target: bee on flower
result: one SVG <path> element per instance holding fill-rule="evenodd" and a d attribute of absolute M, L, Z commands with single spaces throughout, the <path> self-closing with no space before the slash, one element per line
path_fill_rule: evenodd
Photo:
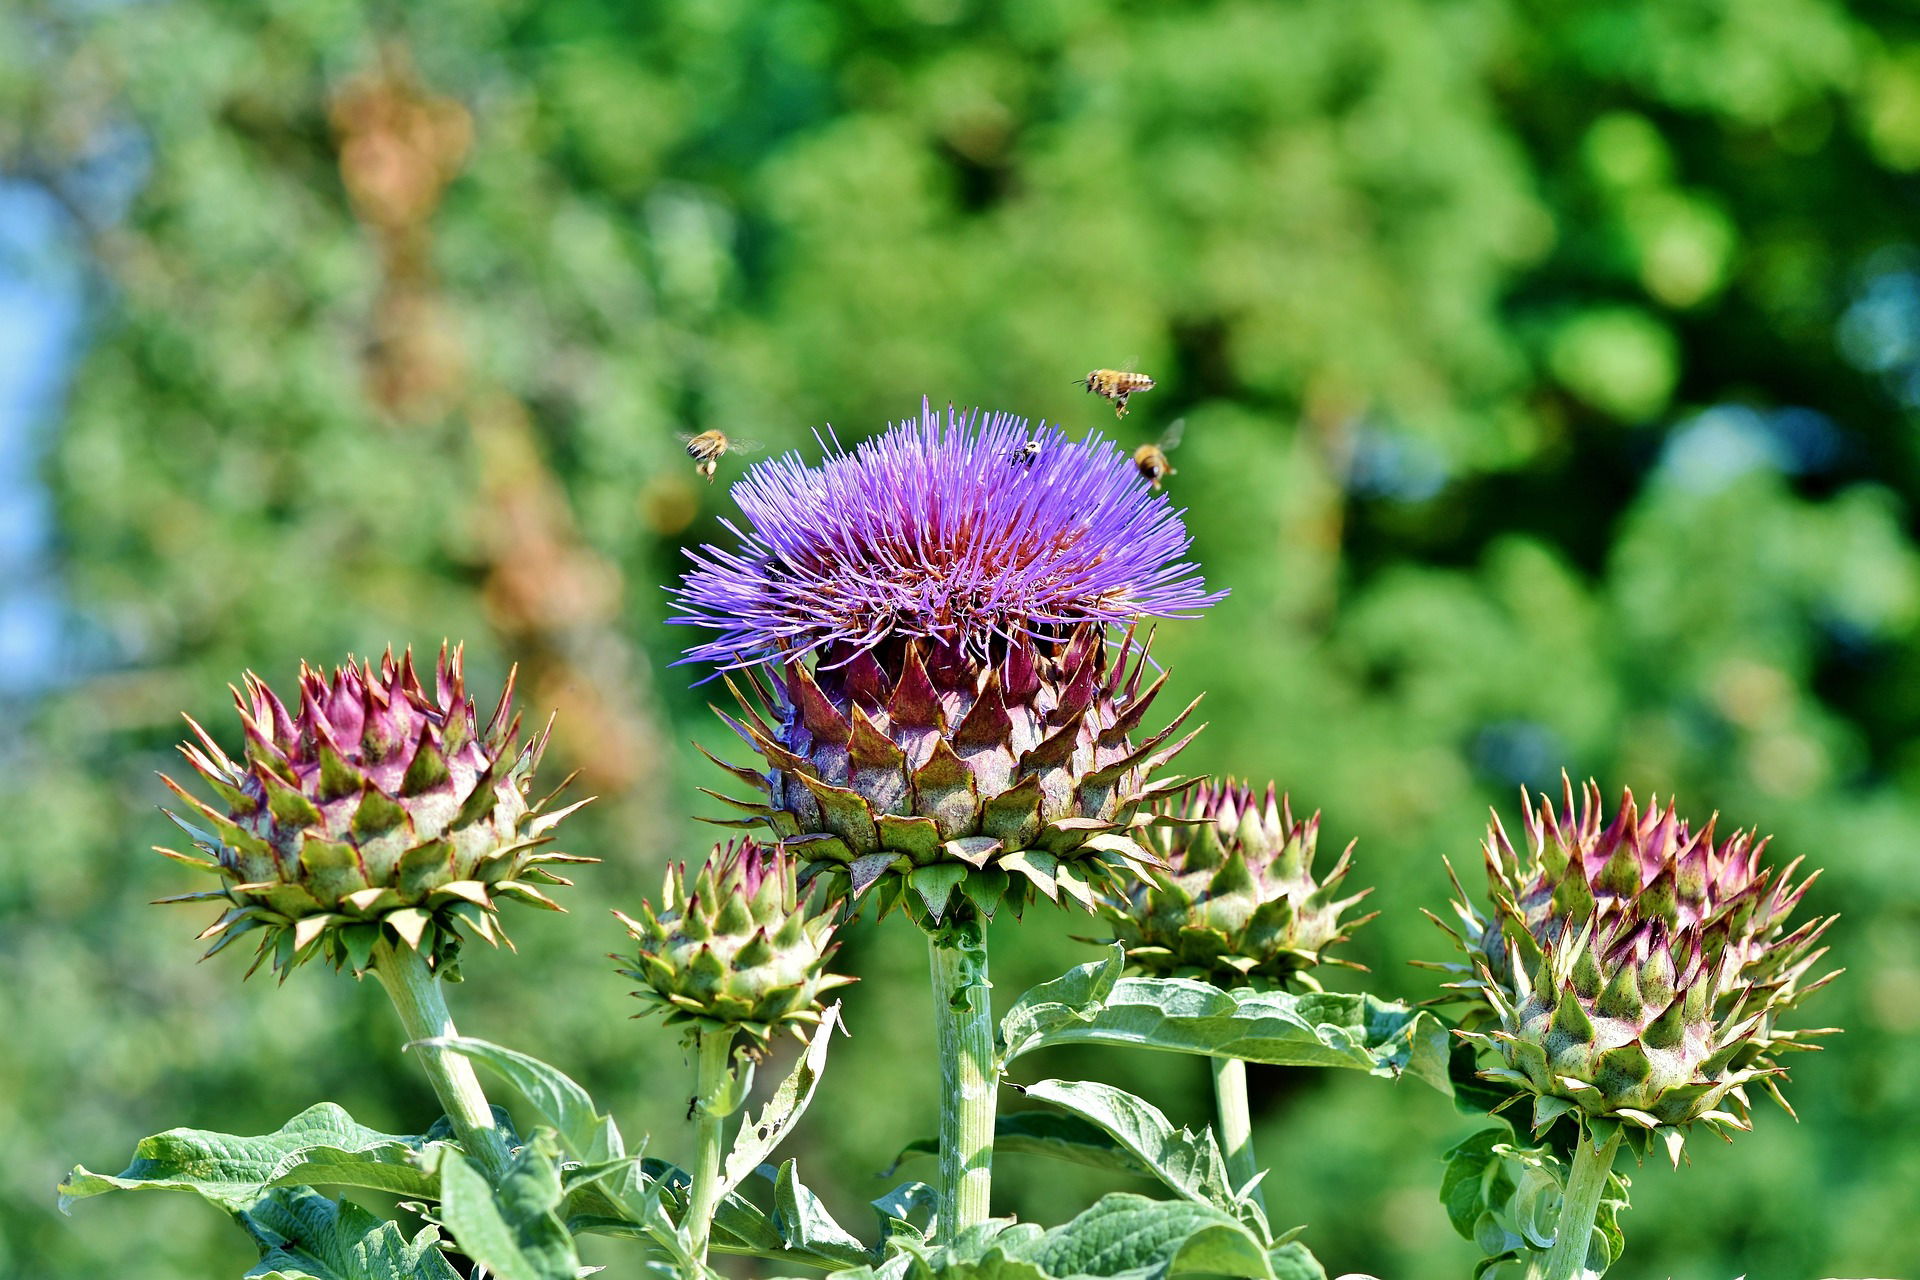
<path fill-rule="evenodd" d="M 1190 541 L 1178 517 L 1137 481 L 1127 453 L 1098 438 L 1077 441 L 1010 415 L 936 413 L 931 410 L 813 468 L 789 457 L 756 468 L 733 489 L 747 522 L 738 549 L 698 548 L 673 621 L 712 631 L 688 656 L 727 669 L 746 710 L 730 723 L 766 767 L 731 771 L 755 793 L 725 800 L 807 857 L 806 877 L 828 876 L 845 896 L 869 893 L 938 921 L 957 900 L 988 915 L 1004 899 L 1017 909 L 1037 896 L 1094 907 L 1097 887 L 1136 876 L 1158 858 L 1140 839 L 1154 801 L 1185 783 L 1153 776 L 1187 741 L 1172 727 L 1136 733 L 1163 679 L 1147 679 L 1143 645 L 1118 634 L 1149 618 L 1190 616 L 1217 600 L 1186 559 Z M 1007 482 L 1012 464 L 1032 449 L 1046 460 L 1047 487 Z"/>
<path fill-rule="evenodd" d="M 1031 470 L 1033 465 L 1040 455 L 1042 450 L 1041 442 L 1036 439 L 1028 439 L 1006 455 L 1009 463 L 1025 470 Z"/>

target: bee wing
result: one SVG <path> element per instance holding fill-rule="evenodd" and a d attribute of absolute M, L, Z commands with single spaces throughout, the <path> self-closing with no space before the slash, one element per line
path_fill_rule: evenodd
<path fill-rule="evenodd" d="M 728 436 L 728 452 L 743 453 L 751 453 L 759 450 L 764 447 L 759 441 L 740 437 Z"/>
<path fill-rule="evenodd" d="M 1175 449 L 1183 438 L 1185 423 L 1184 417 L 1175 420 L 1164 432 L 1159 442 L 1159 446 L 1163 452 Z"/>
<path fill-rule="evenodd" d="M 696 433 L 682 432 L 674 432 L 675 438 L 683 445 L 689 444 L 698 437 Z"/>
<path fill-rule="evenodd" d="M 1118 367 L 1118 371 L 1124 373 L 1132 373 L 1138 371 L 1139 358 L 1137 354 L 1131 356 Z"/>

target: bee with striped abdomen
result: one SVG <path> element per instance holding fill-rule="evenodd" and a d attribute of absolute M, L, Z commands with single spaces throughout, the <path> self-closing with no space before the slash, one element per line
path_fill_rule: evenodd
<path fill-rule="evenodd" d="M 709 430 L 696 434 L 680 433 L 676 436 L 684 446 L 688 455 L 695 460 L 696 471 L 712 484 L 719 458 L 730 452 L 740 453 L 750 452 L 759 447 L 756 442 L 729 436 L 718 430 Z"/>
<path fill-rule="evenodd" d="M 1109 400 L 1114 404 L 1116 417 L 1124 417 L 1128 410 L 1128 400 L 1131 395 L 1152 389 L 1156 382 L 1151 376 L 1126 368 L 1122 369 L 1095 369 L 1074 384 L 1082 386 L 1090 393 Z"/>
<path fill-rule="evenodd" d="M 1184 431 L 1184 419 L 1178 419 L 1168 427 L 1158 441 L 1141 445 L 1133 454 L 1133 460 L 1140 474 L 1149 481 L 1152 488 L 1158 491 L 1164 478 L 1177 473 L 1171 466 L 1167 454 L 1179 445 Z"/>

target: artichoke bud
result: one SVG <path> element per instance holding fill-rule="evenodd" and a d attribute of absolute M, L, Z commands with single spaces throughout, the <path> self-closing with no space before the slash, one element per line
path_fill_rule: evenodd
<path fill-rule="evenodd" d="M 1638 1154 L 1656 1138 L 1676 1164 L 1691 1126 L 1699 1122 L 1719 1132 L 1750 1127 L 1750 1089 L 1761 1088 L 1782 1104 L 1780 1056 L 1834 1029 L 1783 1031 L 1776 1019 L 1836 976 L 1806 977 L 1827 951 L 1819 944 L 1832 916 L 1788 929 L 1787 920 L 1814 877 L 1792 883 L 1797 861 L 1778 875 L 1760 865 L 1767 841 L 1745 831 L 1716 842 L 1713 822 L 1696 832 L 1669 806 L 1641 812 L 1629 791 L 1609 823 L 1597 785 L 1588 782 L 1577 805 L 1569 779 L 1559 808 L 1545 795 L 1527 811 L 1528 854 L 1517 852 L 1495 817 L 1483 849 L 1496 911 L 1483 917 L 1456 880 L 1458 929 L 1447 928 L 1466 953 L 1467 963 L 1439 966 L 1460 976 L 1448 989 L 1470 1003 L 1462 1036 L 1496 1052 L 1502 1063 L 1480 1073 L 1515 1089 L 1511 1102 L 1532 1095 L 1541 1124 L 1573 1111 L 1597 1135 L 1620 1125 Z"/>
<path fill-rule="evenodd" d="M 1257 980 L 1317 986 L 1307 971 L 1322 963 L 1361 967 L 1325 953 L 1373 916 L 1350 917 L 1348 913 L 1371 889 L 1341 899 L 1336 895 L 1351 865 L 1351 845 L 1320 882 L 1312 875 L 1320 815 L 1297 822 L 1288 803 L 1270 784 L 1262 800 L 1249 785 L 1205 782 L 1188 799 L 1163 802 L 1151 839 L 1163 865 L 1122 893 L 1111 896 L 1104 909 L 1132 963 L 1152 975 L 1198 977 L 1227 987 Z"/>
<path fill-rule="evenodd" d="M 620 972 L 643 984 L 634 994 L 646 1004 L 643 1014 L 662 1012 L 666 1024 L 685 1027 L 690 1037 L 700 1031 L 732 1028 L 744 1034 L 754 1048 L 763 1048 L 782 1027 L 801 1035 L 821 1018 L 821 994 L 854 980 L 825 971 L 836 946 L 830 906 L 813 904 L 799 892 L 797 859 L 778 847 L 742 840 L 715 848 L 689 886 L 686 864 L 669 865 L 658 911 L 644 902 L 636 918 L 615 911 L 638 946 L 636 956 Z"/>
<path fill-rule="evenodd" d="M 323 671 L 302 664 L 294 710 L 251 672 L 234 692 L 245 740 L 240 760 L 231 759 L 200 724 L 187 720 L 196 738 L 179 749 L 218 801 L 211 804 L 162 775 L 187 812 L 167 814 L 189 835 L 196 853 L 159 852 L 224 880 L 220 889 L 161 900 L 224 902 L 224 913 L 201 935 L 211 955 L 250 933 L 260 944 L 249 975 L 266 960 L 283 976 L 315 955 L 361 973 L 381 937 L 423 952 L 440 975 L 455 979 L 462 933 L 510 945 L 495 916 L 501 898 L 561 911 L 541 887 L 571 884 L 549 867 L 596 860 L 547 850 L 552 827 L 587 800 L 555 811 L 528 797 L 551 726 L 521 743 L 511 674 L 494 713 L 485 723 L 465 690 L 461 650 L 441 646 L 433 694 L 426 693 L 408 653 Z"/>
<path fill-rule="evenodd" d="M 825 882 L 831 900 L 850 904 L 875 891 L 884 912 L 900 905 L 924 925 L 936 925 L 959 902 L 990 916 L 1003 900 L 1019 912 L 1037 896 L 1093 910 L 1100 891 L 1143 874 L 1157 860 L 1143 838 L 1153 800 L 1182 789 L 1185 779 L 1153 777 L 1193 736 L 1174 737 L 1192 706 L 1156 733 L 1134 737 L 1166 676 L 1146 682 L 1146 644 L 1108 638 L 1103 628 L 1088 624 L 1045 638 L 996 641 L 985 655 L 924 639 L 888 639 L 868 649 L 829 647 L 814 662 L 793 658 L 778 677 L 752 668 L 728 676 L 742 716 L 721 716 L 761 758 L 766 770 L 721 765 L 757 793 L 748 799 L 707 792 L 748 816 L 721 825 L 766 829 L 802 860 L 802 883 Z"/>

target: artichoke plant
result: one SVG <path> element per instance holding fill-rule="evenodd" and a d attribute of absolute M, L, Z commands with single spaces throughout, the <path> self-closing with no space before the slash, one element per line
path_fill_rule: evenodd
<path fill-rule="evenodd" d="M 1361 967 L 1325 952 L 1374 916 L 1348 914 L 1372 889 L 1341 898 L 1337 894 L 1351 867 L 1351 844 L 1321 881 L 1313 876 L 1320 815 L 1297 822 L 1288 801 L 1270 783 L 1262 799 L 1251 786 L 1230 780 L 1204 783 L 1184 802 L 1166 802 L 1162 810 L 1171 821 L 1151 833 L 1162 862 L 1104 908 L 1132 964 L 1156 977 L 1197 977 L 1226 987 L 1257 980 L 1315 986 L 1309 970 L 1322 963 Z"/>
<path fill-rule="evenodd" d="M 1657 1138 L 1677 1164 L 1688 1131 L 1695 1123 L 1722 1132 L 1749 1128 L 1751 1090 L 1761 1089 L 1787 1107 L 1778 1085 L 1786 1073 L 1777 1059 L 1831 1029 L 1786 1031 L 1781 1017 L 1837 974 L 1808 979 L 1826 949 L 1819 944 L 1833 917 L 1787 924 L 1813 877 L 1793 883 L 1798 858 L 1779 873 L 1761 865 L 1767 841 L 1747 831 L 1716 841 L 1714 821 L 1695 831 L 1669 807 L 1640 811 L 1629 791 L 1609 822 L 1597 786 L 1587 783 L 1577 807 L 1569 780 L 1560 809 L 1545 795 L 1527 815 L 1528 852 L 1522 857 L 1495 816 L 1484 849 L 1494 911 L 1484 917 L 1462 892 L 1454 907 L 1463 927 L 1452 933 L 1468 957 L 1454 991 L 1476 1003 L 1465 1038 L 1496 1053 L 1502 1063 L 1480 1073 L 1532 1098 L 1535 1131 L 1571 1113 L 1596 1137 L 1620 1130 L 1638 1152 Z"/>
<path fill-rule="evenodd" d="M 1126 455 L 1096 436 L 1079 442 L 1001 414 L 982 420 L 949 412 L 944 420 L 930 412 L 814 469 L 790 457 L 758 465 L 733 490 L 753 529 L 737 552 L 703 547 L 679 593 L 681 622 L 720 631 L 688 656 L 722 666 L 744 710 L 727 721 L 760 758 L 762 768 L 725 766 L 757 795 L 718 797 L 748 815 L 735 825 L 766 830 L 805 859 L 805 876 L 829 876 L 852 898 L 874 889 L 937 923 L 952 901 L 989 913 L 1004 899 L 1021 908 L 1037 894 L 1091 908 L 1101 887 L 1131 878 L 1156 859 L 1141 837 L 1154 799 L 1180 789 L 1184 780 L 1154 776 L 1190 739 L 1174 737 L 1191 707 L 1158 732 L 1136 737 L 1165 677 L 1146 682 L 1146 647 L 1133 628 L 1143 618 L 1185 616 L 1216 600 L 1183 557 L 1190 542 L 1176 511 L 1143 483 Z"/>
<path fill-rule="evenodd" d="M 644 984 L 635 994 L 649 1005 L 644 1013 L 661 1012 L 667 1025 L 685 1028 L 690 1036 L 706 1030 L 735 1029 L 761 1048 L 782 1028 L 798 1034 L 821 1020 L 820 995 L 854 980 L 827 972 L 826 965 L 837 947 L 829 907 L 812 905 L 799 891 L 796 861 L 778 848 L 743 839 L 716 848 L 690 884 L 684 863 L 669 865 L 659 908 L 643 902 L 638 918 L 615 912 L 638 945 L 636 957 L 620 972 Z"/>
<path fill-rule="evenodd" d="M 1126 454 L 1096 434 L 1079 441 L 1008 415 L 937 414 L 923 401 L 920 415 L 847 452 L 832 441 L 819 468 L 790 455 L 754 466 L 732 490 L 747 520 L 739 548 L 700 547 L 677 593 L 677 622 L 716 632 L 686 655 L 726 671 L 744 710 L 729 723 L 759 756 L 762 768 L 724 765 L 755 794 L 717 797 L 746 814 L 731 825 L 769 831 L 846 905 L 876 890 L 883 911 L 901 904 L 927 933 L 943 1077 L 938 1218 L 943 1242 L 988 1218 L 997 1077 L 984 921 L 1005 901 L 1018 911 L 1039 895 L 1094 907 L 1097 889 L 1134 877 L 1155 858 L 1141 838 L 1153 798 L 1179 790 L 1181 779 L 1153 777 L 1188 741 L 1173 737 L 1188 711 L 1158 733 L 1135 740 L 1162 680 L 1143 686 L 1147 643 L 1134 644 L 1141 620 L 1188 616 L 1217 600 L 1185 557 L 1190 539 L 1166 496 L 1149 489 Z"/>
<path fill-rule="evenodd" d="M 196 739 L 179 749 L 219 802 L 205 802 L 169 778 L 163 779 L 190 812 L 169 815 L 189 835 L 197 852 L 159 851 L 223 881 L 221 888 L 162 900 L 223 902 L 227 909 L 202 934 L 211 955 L 250 933 L 260 940 L 252 971 L 266 958 L 283 975 L 315 954 L 362 972 L 383 934 L 428 957 L 437 972 L 453 977 L 461 930 L 495 943 L 507 940 L 495 917 L 502 899 L 560 911 L 541 886 L 570 884 L 549 866 L 592 860 L 549 850 L 549 830 L 581 803 L 553 811 L 529 799 L 533 775 L 547 741 L 546 730 L 522 742 L 509 678 L 493 715 L 483 723 L 465 688 L 461 650 L 441 647 L 431 696 L 416 675 L 411 653 L 323 671 L 302 665 L 293 710 L 251 672 L 234 692 L 246 743 L 239 761 L 229 757 L 206 730 L 188 718 Z"/>

